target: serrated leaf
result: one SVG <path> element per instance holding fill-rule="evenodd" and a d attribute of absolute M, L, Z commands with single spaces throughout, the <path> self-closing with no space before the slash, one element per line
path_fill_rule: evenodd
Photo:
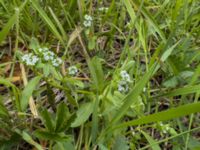
<path fill-rule="evenodd" d="M 48 130 L 52 132 L 54 131 L 54 126 L 52 118 L 50 114 L 47 110 L 48 109 L 45 109 L 40 113 L 42 118 L 43 123 Z"/>
<path fill-rule="evenodd" d="M 64 102 L 63 102 L 59 104 L 57 108 L 56 117 L 56 126 L 55 131 L 59 131 L 61 129 L 63 125 L 66 121 L 67 120 L 69 119 L 69 112 L 68 108 Z"/>

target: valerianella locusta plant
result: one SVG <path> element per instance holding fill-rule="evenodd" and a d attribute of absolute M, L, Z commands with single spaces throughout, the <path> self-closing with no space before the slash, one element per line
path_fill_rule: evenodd
<path fill-rule="evenodd" d="M 120 73 L 121 80 L 118 82 L 118 91 L 122 93 L 127 93 L 129 89 L 129 83 L 131 83 L 130 76 L 127 72 L 128 71 L 122 70 Z"/>

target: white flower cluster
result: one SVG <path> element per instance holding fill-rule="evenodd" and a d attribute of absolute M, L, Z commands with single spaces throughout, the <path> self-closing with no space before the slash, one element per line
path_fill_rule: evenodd
<path fill-rule="evenodd" d="M 22 55 L 22 60 L 26 65 L 33 66 L 40 60 L 46 61 L 50 61 L 53 66 L 58 67 L 61 63 L 62 65 L 62 60 L 58 57 L 51 51 L 47 48 L 39 48 L 38 50 L 39 54 L 37 55 L 33 55 L 32 53 L 26 54 L 23 56 Z"/>
<path fill-rule="evenodd" d="M 169 124 L 165 124 L 165 126 L 163 123 L 159 123 L 159 125 L 161 129 L 161 131 L 165 134 L 169 132 L 170 131 L 170 127 Z"/>
<path fill-rule="evenodd" d="M 130 77 L 131 76 L 127 73 L 128 72 L 124 70 L 120 72 L 121 79 L 118 84 L 118 91 L 124 93 L 128 92 L 129 88 L 129 83 L 131 82 Z"/>
<path fill-rule="evenodd" d="M 72 66 L 68 68 L 68 74 L 74 76 L 78 73 L 78 70 L 76 66 Z"/>
<path fill-rule="evenodd" d="M 48 61 L 50 61 L 51 62 L 53 66 L 57 67 L 62 64 L 62 62 L 61 58 L 57 57 L 54 52 L 50 51 L 49 49 L 45 47 L 46 48 L 39 48 L 38 50 L 41 55 L 42 55 L 43 59 L 43 60 Z"/>
<path fill-rule="evenodd" d="M 39 60 L 39 58 L 35 55 L 34 55 L 31 53 L 27 54 L 26 54 L 21 57 L 23 58 L 21 58 L 24 63 L 29 66 L 34 66 Z"/>
<path fill-rule="evenodd" d="M 129 82 L 131 82 L 129 74 L 128 75 L 127 71 L 124 70 L 120 72 L 120 77 L 121 75 L 122 80 Z"/>
<path fill-rule="evenodd" d="M 92 23 L 93 20 L 91 16 L 86 14 L 84 17 L 84 21 L 83 24 L 85 27 L 89 27 L 93 24 Z"/>
<path fill-rule="evenodd" d="M 106 7 L 101 7 L 97 10 L 101 11 L 105 12 L 103 11 L 107 12 L 108 10 L 108 8 Z"/>

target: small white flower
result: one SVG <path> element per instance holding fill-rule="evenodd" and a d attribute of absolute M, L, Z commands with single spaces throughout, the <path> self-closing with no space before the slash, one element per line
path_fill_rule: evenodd
<path fill-rule="evenodd" d="M 56 67 L 58 67 L 62 62 L 63 61 L 59 58 L 54 59 L 52 61 L 52 65 Z"/>
<path fill-rule="evenodd" d="M 42 47 L 44 48 L 38 48 L 38 50 L 41 54 L 42 53 L 49 51 L 50 50 L 46 47 Z"/>
<path fill-rule="evenodd" d="M 91 16 L 86 14 L 84 17 L 84 19 L 88 21 L 92 21 L 93 20 Z"/>
<path fill-rule="evenodd" d="M 48 61 L 50 57 L 47 55 L 45 55 L 44 58 L 47 62 Z"/>
<path fill-rule="evenodd" d="M 49 60 L 53 60 L 55 58 L 55 54 L 54 53 L 50 51 L 47 51 L 43 53 L 44 60 L 49 61 Z"/>
<path fill-rule="evenodd" d="M 102 11 L 106 11 L 104 12 L 108 11 L 108 8 L 106 7 L 101 7 L 97 10 Z"/>
<path fill-rule="evenodd" d="M 57 58 L 58 63 L 61 64 L 62 64 L 62 59 L 61 58 Z"/>
<path fill-rule="evenodd" d="M 37 50 L 41 53 L 43 50 L 44 49 L 40 48 Z"/>
<path fill-rule="evenodd" d="M 83 24 L 85 27 L 90 27 L 92 25 L 91 21 L 84 21 Z"/>
<path fill-rule="evenodd" d="M 36 64 L 39 60 L 39 58 L 31 53 L 27 54 L 25 54 L 25 55 L 21 57 L 23 58 L 21 58 L 23 62 L 27 65 L 32 66 Z"/>
<path fill-rule="evenodd" d="M 124 92 L 125 90 L 125 88 L 119 84 L 118 85 L 118 91 L 120 92 Z"/>
<path fill-rule="evenodd" d="M 122 80 L 124 80 L 128 82 L 131 82 L 129 74 L 128 75 L 127 71 L 124 70 L 120 72 L 120 73 Z"/>
<path fill-rule="evenodd" d="M 69 75 L 75 76 L 78 72 L 78 70 L 76 66 L 72 66 L 68 68 Z"/>
<path fill-rule="evenodd" d="M 124 93 L 128 92 L 129 88 L 129 86 L 127 82 L 122 80 L 118 83 L 118 91 Z"/>
<path fill-rule="evenodd" d="M 40 60 L 39 59 L 38 57 L 34 55 L 33 57 L 32 55 L 32 62 L 35 63 Z"/>
<path fill-rule="evenodd" d="M 83 25 L 86 27 L 90 27 L 92 24 L 92 20 L 93 20 L 91 16 L 86 14 L 84 17 L 85 21 L 84 19 Z"/>

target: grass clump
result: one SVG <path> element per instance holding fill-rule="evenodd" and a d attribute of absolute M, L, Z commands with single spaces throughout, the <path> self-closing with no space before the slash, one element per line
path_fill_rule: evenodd
<path fill-rule="evenodd" d="M 67 149 L 71 150 L 76 149 L 94 150 L 149 149 L 157 150 L 164 149 L 200 149 L 199 132 L 199 119 L 200 105 L 199 101 L 200 45 L 199 39 L 200 23 L 199 15 L 200 9 L 198 0 L 180 0 L 174 1 L 152 0 L 132 0 L 92 1 L 60 0 L 56 1 L 18 0 L 0 0 L 0 45 L 1 49 L 0 58 L 0 149 L 4 150 L 13 149 L 37 149 L 42 150 L 46 149 L 53 150 Z"/>

